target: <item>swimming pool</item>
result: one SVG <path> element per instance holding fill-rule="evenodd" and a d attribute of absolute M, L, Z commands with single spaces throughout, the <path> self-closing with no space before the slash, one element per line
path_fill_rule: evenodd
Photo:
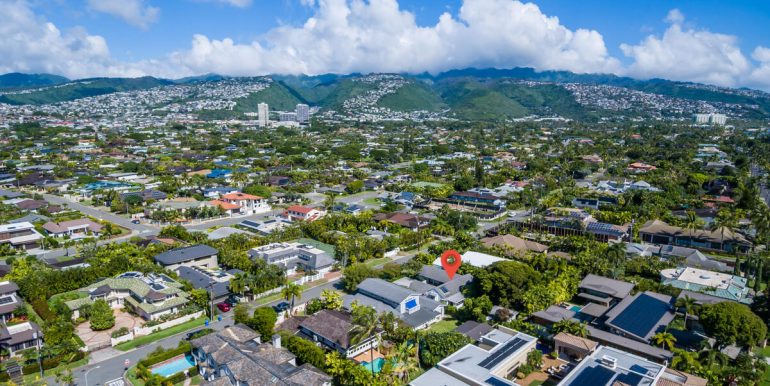
<path fill-rule="evenodd" d="M 581 311 L 582 307 L 576 305 L 572 305 L 569 309 L 577 313 Z"/>
<path fill-rule="evenodd" d="M 179 372 L 186 370 L 195 365 L 195 364 L 191 356 L 183 355 L 179 357 L 171 360 L 159 366 L 152 368 L 151 373 L 160 375 L 166 377 L 170 376 Z"/>
<path fill-rule="evenodd" d="M 374 373 L 379 373 L 384 365 L 385 361 L 385 359 L 381 358 L 376 358 L 372 363 L 366 362 L 367 361 L 361 362 L 361 365 L 365 367 L 367 370 L 371 372 L 373 367 Z"/>

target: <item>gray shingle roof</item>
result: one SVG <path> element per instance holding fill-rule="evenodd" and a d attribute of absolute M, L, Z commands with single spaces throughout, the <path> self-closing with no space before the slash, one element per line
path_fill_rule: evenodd
<path fill-rule="evenodd" d="M 580 282 L 580 288 L 588 289 L 607 294 L 620 299 L 627 297 L 633 289 L 634 284 L 600 276 L 589 274 Z"/>
<path fill-rule="evenodd" d="M 155 261 L 161 264 L 166 265 L 176 264 L 201 258 L 217 254 L 217 250 L 207 245 L 201 244 L 197 245 L 173 249 L 159 254 L 154 257 Z"/>

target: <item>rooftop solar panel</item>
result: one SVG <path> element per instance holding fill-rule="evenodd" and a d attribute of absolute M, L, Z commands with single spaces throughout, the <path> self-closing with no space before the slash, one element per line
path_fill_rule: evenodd
<path fill-rule="evenodd" d="M 616 380 L 630 386 L 636 386 L 642 384 L 644 379 L 641 375 L 634 373 L 625 373 L 619 375 Z"/>
<path fill-rule="evenodd" d="M 597 366 L 595 367 L 586 367 L 574 378 L 570 384 L 570 386 L 602 386 L 607 385 L 610 381 L 615 376 L 615 372 L 602 366 Z"/>
<path fill-rule="evenodd" d="M 6 296 L 8 297 L 0 297 L 0 305 L 8 304 L 13 302 L 14 300 L 14 298 L 10 296 Z"/>
<path fill-rule="evenodd" d="M 631 334 L 644 338 L 655 329 L 662 318 L 670 309 L 669 304 L 646 294 L 641 294 L 636 298 L 624 310 L 608 323 Z"/>
<path fill-rule="evenodd" d="M 484 382 L 492 386 L 510 386 L 510 383 L 505 382 L 499 379 L 494 377 L 490 377 Z"/>
<path fill-rule="evenodd" d="M 483 367 L 487 369 L 491 369 L 498 364 L 503 360 L 515 352 L 524 345 L 528 341 L 518 338 L 514 338 L 508 342 L 501 348 L 479 363 L 479 366 Z"/>

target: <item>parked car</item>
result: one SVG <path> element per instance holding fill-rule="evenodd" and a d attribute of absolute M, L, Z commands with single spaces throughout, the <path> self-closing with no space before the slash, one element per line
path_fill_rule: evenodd
<path fill-rule="evenodd" d="M 217 309 L 218 307 L 220 311 L 224 312 L 228 312 L 231 310 L 231 306 L 227 303 L 226 302 L 222 302 L 218 304 L 217 305 Z"/>
<path fill-rule="evenodd" d="M 274 306 L 273 307 L 274 310 L 279 313 L 287 310 L 290 308 L 290 304 L 287 302 L 284 301 L 279 303 Z"/>
<path fill-rule="evenodd" d="M 135 219 L 130 222 L 133 224 L 139 224 L 141 223 L 140 220 L 136 219 Z"/>

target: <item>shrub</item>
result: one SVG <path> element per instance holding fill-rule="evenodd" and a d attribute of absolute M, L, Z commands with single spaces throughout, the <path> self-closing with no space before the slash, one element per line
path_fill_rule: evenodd
<path fill-rule="evenodd" d="M 31 304 L 34 310 L 40 317 L 46 321 L 50 321 L 55 320 L 56 316 L 49 308 L 47 301 L 43 299 L 34 299 Z"/>
<path fill-rule="evenodd" d="M 148 357 L 138 362 L 141 366 L 148 367 L 179 355 L 189 352 L 191 349 L 189 342 L 182 341 L 178 347 L 174 349 L 166 350 L 159 346 L 157 350 L 149 354 Z"/>
<path fill-rule="evenodd" d="M 187 378 L 184 372 L 179 372 L 177 373 L 172 375 L 166 378 L 166 382 L 167 381 L 174 384 L 182 382 Z"/>
<path fill-rule="evenodd" d="M 90 317 L 91 325 L 91 329 L 95 331 L 105 330 L 111 328 L 115 325 L 115 317 L 113 311 L 104 299 L 98 299 L 92 304 Z"/>
<path fill-rule="evenodd" d="M 129 329 L 126 327 L 122 327 L 112 332 L 111 335 L 112 338 L 116 338 L 130 334 L 129 333 Z"/>

